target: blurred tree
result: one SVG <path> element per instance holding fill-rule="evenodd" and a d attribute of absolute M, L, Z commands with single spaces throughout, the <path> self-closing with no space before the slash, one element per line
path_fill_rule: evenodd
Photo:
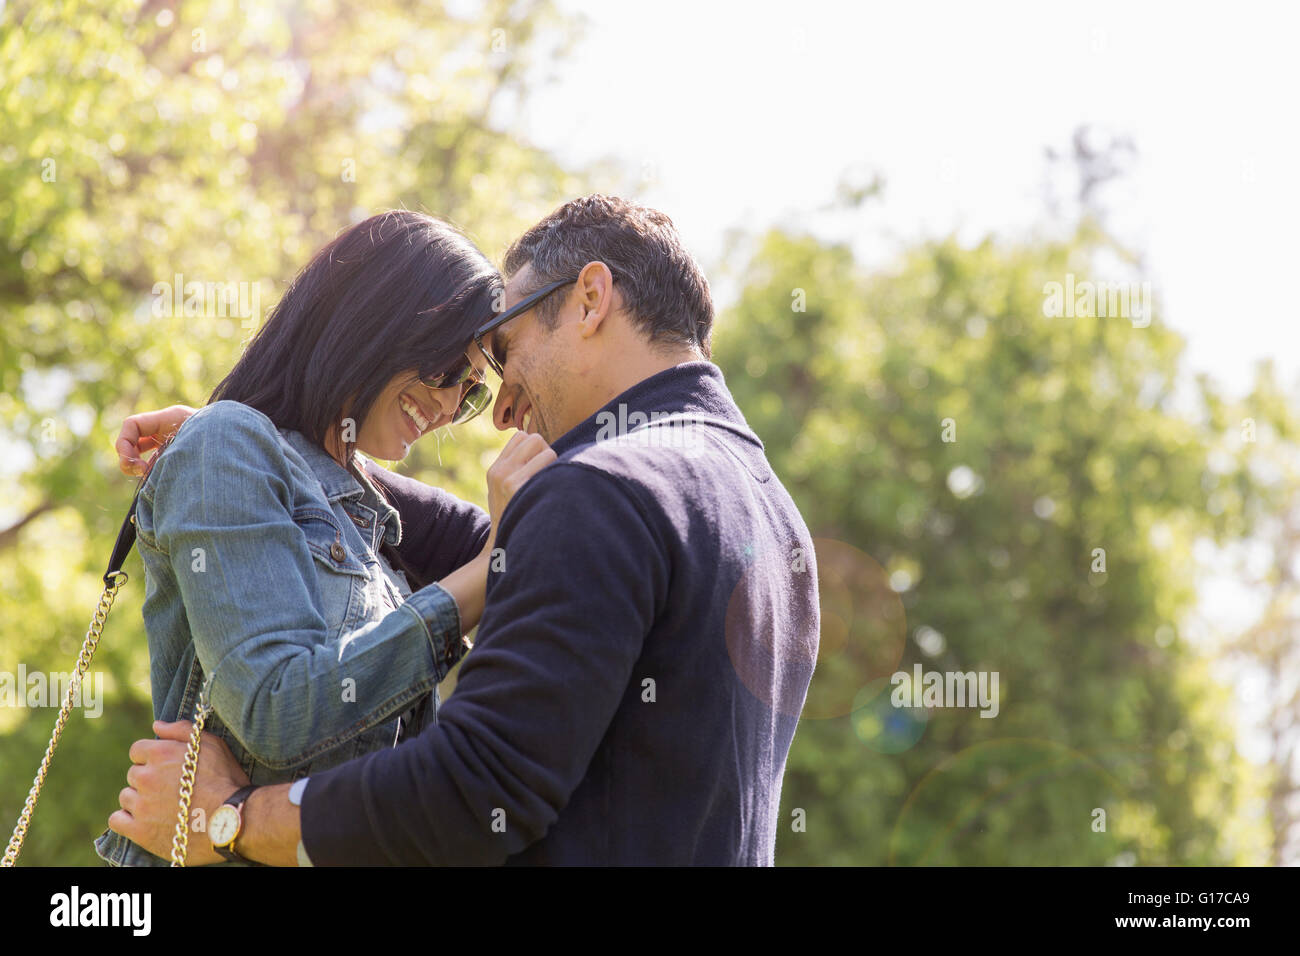
<path fill-rule="evenodd" d="M 1251 392 L 1240 401 L 1207 401 L 1209 426 L 1221 437 L 1210 461 L 1217 472 L 1238 476 L 1238 483 L 1254 492 L 1241 499 L 1253 512 L 1251 538 L 1215 556 L 1232 562 L 1259 615 L 1243 632 L 1223 642 L 1223 657 L 1242 668 L 1243 675 L 1263 690 L 1257 703 L 1262 717 L 1259 736 L 1264 747 L 1269 776 L 1267 809 L 1272 836 L 1271 864 L 1291 864 L 1300 852 L 1300 468 L 1300 419 L 1296 392 L 1287 392 L 1277 381 L 1272 361 L 1261 363 Z"/>
<path fill-rule="evenodd" d="M 1195 534 L 1239 534 L 1241 508 L 1206 509 L 1234 478 L 1206 468 L 1211 431 L 1174 410 L 1180 340 L 1165 327 L 1117 317 L 1045 317 L 1046 283 L 1087 277 L 1105 239 L 1085 226 L 1070 241 L 1021 245 L 988 241 L 969 249 L 947 239 L 908 250 L 894 270 L 868 275 L 846 248 L 779 231 L 767 234 L 741 276 L 742 298 L 719 322 L 715 357 L 817 538 L 824 628 L 817 672 L 791 755 L 783 798 L 788 822 L 805 812 L 803 827 L 781 827 L 777 860 L 801 864 L 1184 864 L 1263 861 L 1266 837 L 1248 812 L 1257 792 L 1223 719 L 1228 693 L 1210 678 L 1206 659 L 1179 634 L 1180 616 L 1191 604 L 1190 545 Z M 991 720 L 975 709 L 903 709 L 890 705 L 890 675 L 921 664 L 926 671 L 998 672 L 1001 705 Z"/>
<path fill-rule="evenodd" d="M 100 589 L 98 579 L 133 490 L 117 471 L 111 443 L 125 414 L 178 402 L 200 405 L 238 355 L 283 286 L 338 229 L 387 207 L 417 208 L 443 216 L 464 228 L 489 253 L 579 188 L 579 181 L 499 126 L 524 96 L 523 77 L 530 64 L 555 53 L 572 33 L 547 0 L 488 0 L 460 15 L 435 2 L 380 0 L 362 5 L 335 0 L 280 5 L 198 0 L 16 0 L 0 7 L 0 472 L 5 482 L 0 524 L 0 671 L 69 670 Z M 135 575 L 115 609 L 94 668 L 105 675 L 107 699 L 102 720 L 71 723 L 22 858 L 25 864 L 97 863 L 90 843 L 116 805 L 130 740 L 149 734 L 148 655 L 139 613 L 144 582 L 135 556 L 126 565 Z M 0 825 L 9 826 L 23 803 L 55 711 L 0 707 Z M 414 453 L 401 467 L 482 503 L 483 461 L 504 441 L 484 419 L 456 430 L 455 444 Z"/>

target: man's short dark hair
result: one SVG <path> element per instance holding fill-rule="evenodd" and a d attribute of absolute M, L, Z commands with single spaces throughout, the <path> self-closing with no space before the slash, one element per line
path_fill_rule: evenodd
<path fill-rule="evenodd" d="M 709 358 L 714 309 L 707 280 L 691 255 L 686 251 L 670 218 L 661 212 L 624 199 L 596 194 L 565 203 L 522 235 L 510 246 L 503 264 L 508 276 L 531 264 L 533 271 L 533 289 L 524 290 L 526 294 L 551 282 L 574 277 L 591 261 L 604 261 L 613 274 L 625 308 L 633 322 L 652 342 L 697 347 Z M 538 316 L 549 328 L 554 326 L 562 299 L 550 297 L 539 304 Z"/>

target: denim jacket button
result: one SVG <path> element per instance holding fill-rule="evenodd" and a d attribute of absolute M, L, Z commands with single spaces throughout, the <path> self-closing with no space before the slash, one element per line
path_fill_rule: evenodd
<path fill-rule="evenodd" d="M 330 545 L 330 553 L 332 558 L 337 562 L 342 562 L 346 555 L 343 547 L 337 541 Z"/>

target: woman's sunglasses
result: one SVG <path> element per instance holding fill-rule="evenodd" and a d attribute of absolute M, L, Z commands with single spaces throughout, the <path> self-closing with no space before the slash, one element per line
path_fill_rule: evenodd
<path fill-rule="evenodd" d="M 464 355 L 459 363 L 450 370 L 431 376 L 419 376 L 420 383 L 431 389 L 443 389 L 460 386 L 461 390 L 460 402 L 453 418 L 451 424 L 460 424 L 475 417 L 490 405 L 493 397 L 491 390 L 478 371 L 469 360 L 468 355 Z"/>

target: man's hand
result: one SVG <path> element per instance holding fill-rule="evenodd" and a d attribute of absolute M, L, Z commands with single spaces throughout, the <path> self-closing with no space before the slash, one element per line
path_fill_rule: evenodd
<path fill-rule="evenodd" d="M 132 764 L 127 773 L 128 786 L 119 793 L 120 810 L 113 813 L 108 820 L 109 829 L 129 839 L 161 858 L 170 859 L 179 805 L 179 786 L 186 748 L 193 726 L 189 721 L 171 722 L 154 721 L 153 730 L 162 740 L 137 740 L 128 751 Z M 190 809 L 190 828 L 186 866 L 223 862 L 223 858 L 213 849 L 206 831 L 206 820 L 231 795 L 249 782 L 229 748 L 220 737 L 204 731 Z M 204 829 L 196 831 L 194 812 L 198 808 L 203 810 Z"/>
<path fill-rule="evenodd" d="M 147 464 L 143 457 L 145 453 L 156 450 L 187 419 L 197 410 L 184 405 L 174 405 L 164 409 L 132 415 L 125 419 L 114 447 L 119 457 L 119 467 L 124 474 L 136 476 L 146 473 Z"/>

